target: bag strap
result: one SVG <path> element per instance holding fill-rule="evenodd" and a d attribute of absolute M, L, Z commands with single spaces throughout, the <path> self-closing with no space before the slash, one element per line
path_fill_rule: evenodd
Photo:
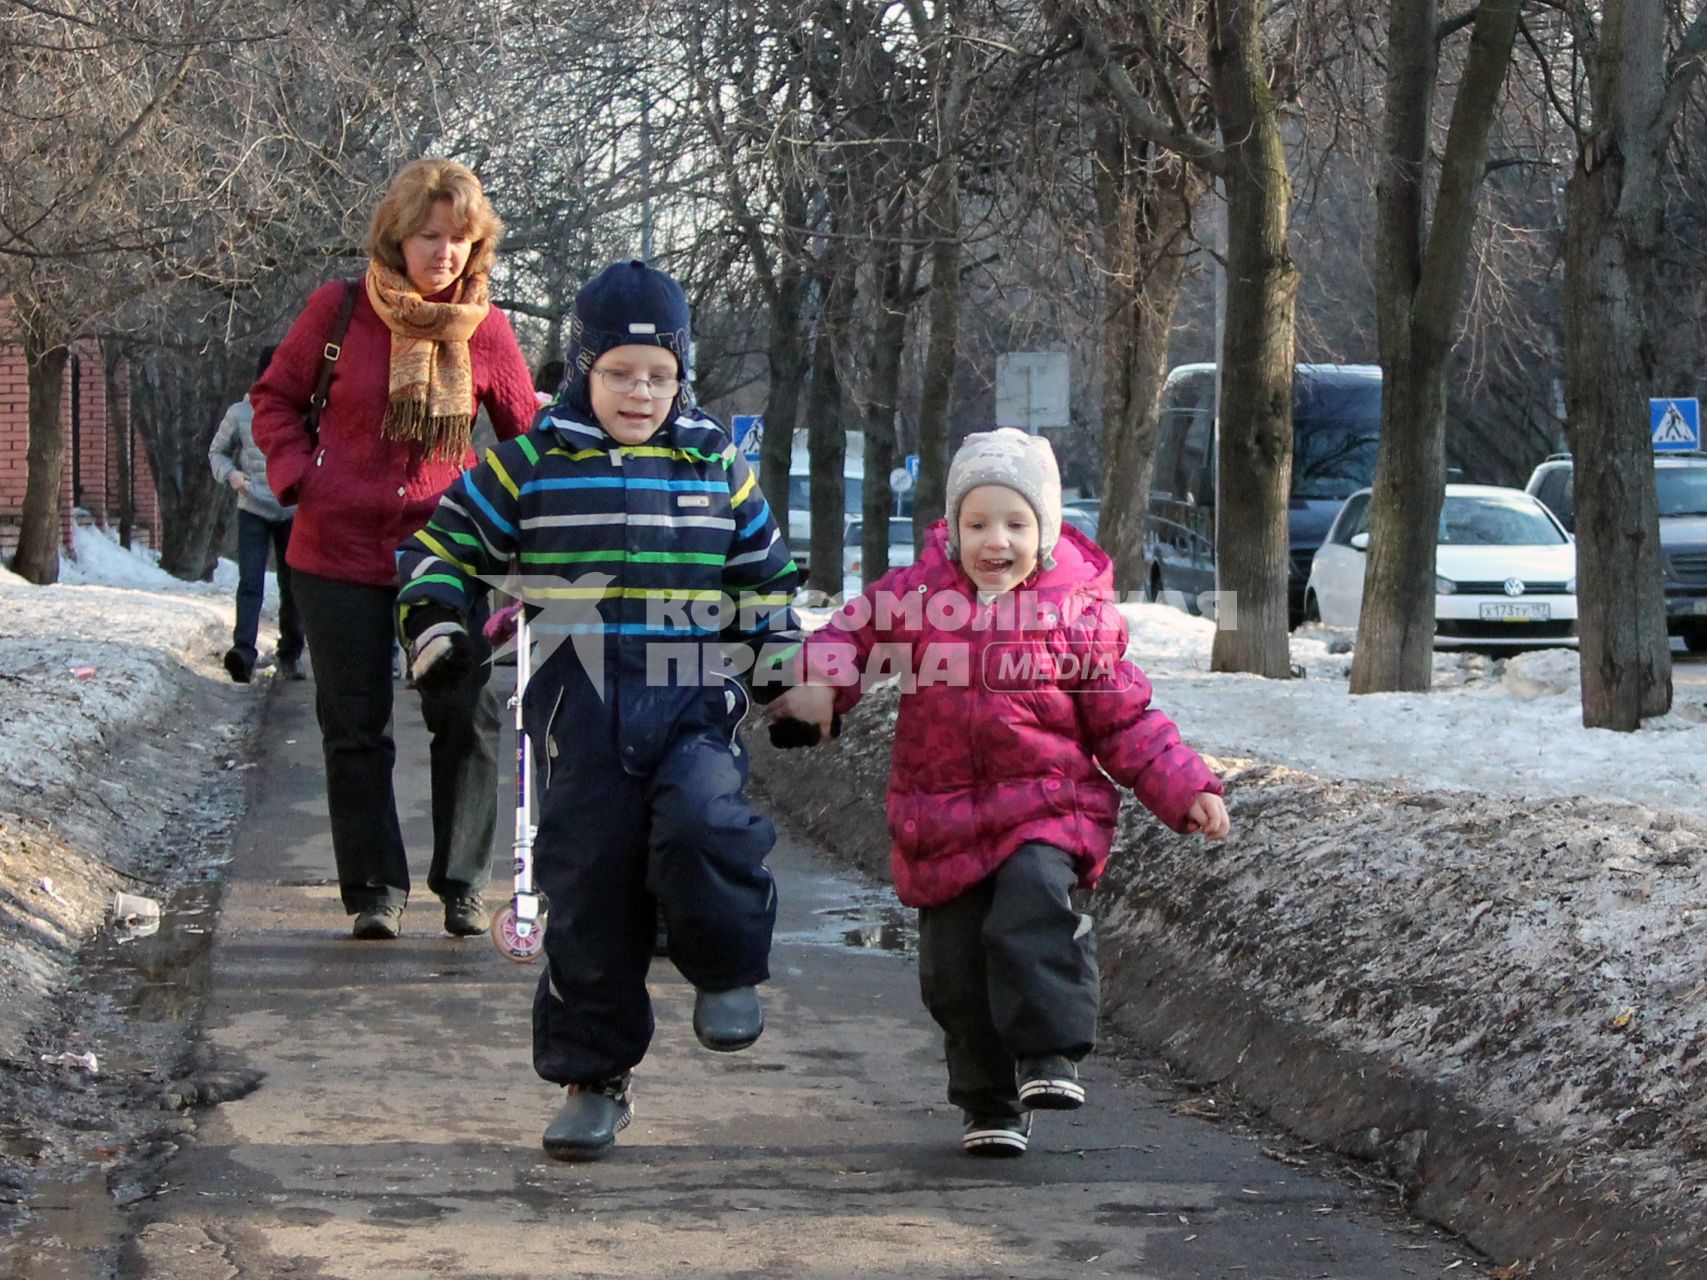
<path fill-rule="evenodd" d="M 305 424 L 312 448 L 317 447 L 319 419 L 327 402 L 335 365 L 341 354 L 341 347 L 353 315 L 359 283 L 356 279 L 346 279 L 344 296 L 339 316 L 331 338 L 323 347 L 323 360 L 316 388 L 309 400 L 309 407 L 305 415 Z"/>

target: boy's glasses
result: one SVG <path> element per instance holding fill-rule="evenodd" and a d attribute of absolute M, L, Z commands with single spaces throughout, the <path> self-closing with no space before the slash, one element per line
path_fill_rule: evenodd
<path fill-rule="evenodd" d="M 670 398 L 676 394 L 681 384 L 679 379 L 668 377 L 642 378 L 630 373 L 595 368 L 591 371 L 598 374 L 607 390 L 613 394 L 627 395 L 642 385 L 646 386 L 649 396 L 660 398 Z"/>

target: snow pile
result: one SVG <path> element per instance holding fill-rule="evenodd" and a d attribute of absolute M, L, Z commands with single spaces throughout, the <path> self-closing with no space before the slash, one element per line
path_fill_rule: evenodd
<path fill-rule="evenodd" d="M 177 676 L 183 666 L 209 668 L 228 642 L 232 613 L 230 595 L 209 583 L 185 584 L 163 572 L 149 552 L 126 552 L 99 531 L 77 529 L 79 562 L 66 577 L 77 579 L 46 587 L 33 586 L 10 572 L 0 579 L 0 724 L 0 776 L 13 804 L 18 792 L 37 794 L 65 785 L 80 749 L 103 746 L 116 732 L 161 715 L 178 696 Z"/>
<path fill-rule="evenodd" d="M 1278 681 L 1208 671 L 1214 624 L 1166 605 L 1122 605 L 1133 636 L 1129 654 L 1151 677 L 1157 705 L 1179 724 L 1183 738 L 1202 752 L 1275 761 L 1323 777 L 1464 790 L 1508 797 L 1578 797 L 1630 802 L 1707 817 L 1707 726 L 1680 711 L 1646 722 L 1640 732 L 1625 734 L 1582 727 L 1576 654 L 1568 650 L 1538 651 L 1506 659 L 1477 654 L 1437 653 L 1434 689 L 1427 694 L 1349 694 L 1350 634 L 1320 627 L 1301 628 L 1292 638 L 1292 659 L 1305 673 L 1302 679 Z"/>

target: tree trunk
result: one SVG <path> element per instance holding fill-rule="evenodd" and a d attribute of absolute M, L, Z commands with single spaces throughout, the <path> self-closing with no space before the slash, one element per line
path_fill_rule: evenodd
<path fill-rule="evenodd" d="M 64 377 L 70 354 L 69 344 L 47 335 L 43 318 L 32 305 L 20 299 L 16 309 L 23 335 L 28 387 L 28 430 L 26 490 L 21 514 L 19 538 L 12 563 L 13 571 L 34 584 L 45 585 L 57 582 L 61 541 L 59 497 L 64 467 L 66 442 L 61 418 Z"/>
<path fill-rule="evenodd" d="M 1102 429 L 1103 489 L 1097 541 L 1114 561 L 1116 591 L 1124 595 L 1144 589 L 1145 545 L 1150 482 L 1159 433 L 1159 401 L 1166 377 L 1172 326 L 1186 264 L 1180 243 L 1202 183 L 1194 170 L 1177 159 L 1152 155 L 1133 160 L 1132 149 L 1143 146 L 1119 120 L 1106 119 L 1099 125 L 1096 194 L 1106 280 Z"/>
<path fill-rule="evenodd" d="M 1477 200 L 1485 172 L 1488 132 L 1514 40 L 1521 0 L 1485 0 L 1476 18 L 1469 57 L 1452 115 L 1431 222 L 1427 189 L 1433 101 L 1438 80 L 1437 7 L 1433 0 L 1394 0 L 1390 8 L 1384 158 L 1378 193 L 1377 312 L 1383 379 L 1382 430 L 1371 510 L 1371 531 L 1350 692 L 1427 691 L 1432 684 L 1438 530 L 1445 480 L 1446 369 L 1458 334 Z"/>
<path fill-rule="evenodd" d="M 864 443 L 863 522 L 861 555 L 863 583 L 870 583 L 887 571 L 889 556 L 889 519 L 893 511 L 894 497 L 889 478 L 897 459 L 895 420 L 907 317 L 898 227 L 882 233 L 873 267 L 876 286 L 871 353 L 872 360 Z"/>
<path fill-rule="evenodd" d="M 944 515 L 947 471 L 951 450 L 951 418 L 960 314 L 961 287 L 959 268 L 961 254 L 959 180 L 957 172 L 946 178 L 932 218 L 936 239 L 930 250 L 931 275 L 928 343 L 926 352 L 919 423 L 919 471 L 914 491 L 913 519 L 915 546 L 923 547 L 925 530 Z"/>
<path fill-rule="evenodd" d="M 855 297 L 855 270 L 833 239 L 825 251 L 825 271 L 820 273 L 819 284 L 823 300 L 819 328 L 813 351 L 808 416 L 811 504 L 809 587 L 826 596 L 839 595 L 842 589 L 843 537 L 847 513 L 844 477 L 846 465 L 846 431 L 843 394 L 838 361 L 838 347 L 849 330 Z"/>
<path fill-rule="evenodd" d="M 1290 181 L 1266 69 L 1260 26 L 1266 6 L 1257 0 L 1211 0 L 1208 65 L 1217 121 L 1227 158 L 1225 185 L 1228 205 L 1227 308 L 1220 362 L 1216 528 L 1218 623 L 1211 654 L 1211 670 L 1283 678 L 1290 675 L 1287 586 L 1289 538 L 1288 513 L 1292 456 L 1291 398 L 1294 373 L 1294 309 L 1298 277 L 1288 251 L 1287 227 Z"/>
<path fill-rule="evenodd" d="M 206 451 L 226 405 L 226 387 L 237 382 L 216 360 L 156 351 L 132 355 L 131 411 L 154 473 L 161 517 L 160 566 L 183 580 L 204 580 L 213 569 L 224 530 L 234 508 L 212 479 Z"/>
<path fill-rule="evenodd" d="M 118 533 L 120 546 L 130 549 L 135 517 L 133 461 L 131 454 L 133 438 L 128 410 L 121 418 L 117 406 L 127 402 L 121 371 L 124 363 L 124 349 L 119 341 L 108 337 L 101 343 L 109 444 L 115 463 L 118 488 Z"/>
<path fill-rule="evenodd" d="M 808 358 L 803 329 L 804 310 L 810 282 L 805 272 L 792 264 L 778 275 L 776 296 L 771 309 L 767 359 L 769 379 L 759 466 L 761 486 L 780 529 L 787 533 L 790 496 L 788 478 L 791 467 L 794 437 Z"/>
<path fill-rule="evenodd" d="M 1662 215 L 1657 175 L 1671 127 L 1660 110 L 1666 91 L 1663 14 L 1658 0 L 1633 0 L 1606 9 L 1590 77 L 1595 130 L 1583 139 L 1566 191 L 1565 272 L 1566 394 L 1577 519 L 1582 700 L 1584 726 L 1632 731 L 1644 716 L 1664 714 L 1671 704 L 1670 655 L 1664 615 L 1663 576 L 1647 399 L 1656 392 L 1656 352 L 1648 336 L 1656 292 L 1655 257 Z"/>

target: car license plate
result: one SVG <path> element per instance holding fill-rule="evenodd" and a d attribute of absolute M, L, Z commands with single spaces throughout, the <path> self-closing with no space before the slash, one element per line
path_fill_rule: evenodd
<path fill-rule="evenodd" d="M 1483 603 L 1480 607 L 1481 620 L 1509 622 L 1537 622 L 1550 620 L 1550 604 L 1537 602 L 1526 602 L 1522 603 Z"/>
<path fill-rule="evenodd" d="M 1707 599 L 1697 599 L 1690 602 L 1687 612 L 1694 615 L 1707 615 Z"/>

